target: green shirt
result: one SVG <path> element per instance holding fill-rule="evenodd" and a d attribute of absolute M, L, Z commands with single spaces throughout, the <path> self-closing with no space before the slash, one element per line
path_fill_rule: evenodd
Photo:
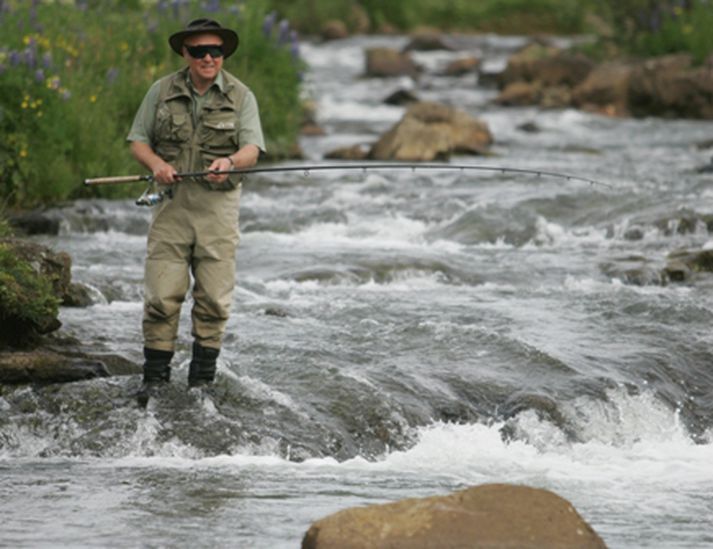
<path fill-rule="evenodd" d="M 154 142 L 154 135 L 153 131 L 160 90 L 160 81 L 156 81 L 150 88 L 146 94 L 136 114 L 126 141 L 138 141 L 152 146 Z M 252 92 L 248 91 L 240 108 L 240 118 L 239 139 L 240 147 L 250 144 L 256 145 L 261 151 L 265 152 L 265 147 L 256 98 Z M 187 84 L 192 93 L 192 104 L 194 125 L 204 103 L 211 93 L 217 93 L 224 88 L 224 81 L 222 73 L 219 73 L 212 85 L 202 96 L 196 91 L 187 73 Z"/>

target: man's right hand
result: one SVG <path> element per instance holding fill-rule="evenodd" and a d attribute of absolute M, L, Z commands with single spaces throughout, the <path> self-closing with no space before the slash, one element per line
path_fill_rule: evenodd
<path fill-rule="evenodd" d="M 169 164 L 163 161 L 153 168 L 153 176 L 155 181 L 160 184 L 167 185 L 172 184 L 178 180 L 176 176 L 177 172 L 175 168 Z"/>
<path fill-rule="evenodd" d="M 134 157 L 143 165 L 152 172 L 154 180 L 159 184 L 166 185 L 173 184 L 181 178 L 176 177 L 177 172 L 174 167 L 155 154 L 150 145 L 139 141 L 133 141 L 131 144 L 131 151 Z"/>

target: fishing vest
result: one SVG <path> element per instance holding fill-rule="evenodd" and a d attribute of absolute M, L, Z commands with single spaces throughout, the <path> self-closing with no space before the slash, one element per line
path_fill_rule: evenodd
<path fill-rule="evenodd" d="M 249 89 L 236 78 L 225 71 L 221 71 L 223 76 L 224 91 L 209 94 L 200 112 L 193 116 L 192 95 L 187 83 L 187 68 L 161 79 L 159 97 L 154 126 L 154 150 L 163 159 L 176 168 L 179 173 L 205 171 L 216 158 L 225 157 L 239 150 L 240 108 Z M 213 183 L 202 178 L 198 179 L 203 185 L 216 190 L 228 190 L 236 188 L 240 181 L 240 176 L 232 175 L 222 184 Z"/>

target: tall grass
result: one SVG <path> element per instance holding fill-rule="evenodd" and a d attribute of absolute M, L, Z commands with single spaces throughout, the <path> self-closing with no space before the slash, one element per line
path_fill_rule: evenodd
<path fill-rule="evenodd" d="M 301 64 L 296 56 L 298 45 L 288 26 L 286 38 L 263 30 L 263 21 L 269 9 L 266 0 L 227 2 L 187 0 L 157 3 L 144 9 L 138 0 L 78 0 L 75 4 L 16 2 L 14 6 L 0 3 L 0 190 L 9 206 L 30 206 L 55 202 L 93 192 L 82 188 L 81 181 L 86 177 L 108 174 L 134 173 L 139 168 L 130 156 L 125 138 L 142 97 L 154 80 L 182 66 L 183 60 L 168 47 L 167 38 L 194 17 L 209 15 L 239 32 L 241 41 L 238 53 L 226 60 L 224 67 L 235 74 L 256 92 L 269 149 L 278 154 L 296 139 L 300 118 L 299 87 Z M 110 196 L 126 194 L 126 188 L 115 187 L 98 191 Z"/>

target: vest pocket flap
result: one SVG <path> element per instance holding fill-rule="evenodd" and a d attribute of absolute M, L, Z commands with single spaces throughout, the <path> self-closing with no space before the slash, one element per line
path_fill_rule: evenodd
<path fill-rule="evenodd" d="M 229 120 L 227 121 L 223 120 L 211 121 L 207 120 L 203 123 L 205 127 L 211 130 L 218 131 L 235 131 L 236 127 L 236 124 L 234 120 Z"/>

